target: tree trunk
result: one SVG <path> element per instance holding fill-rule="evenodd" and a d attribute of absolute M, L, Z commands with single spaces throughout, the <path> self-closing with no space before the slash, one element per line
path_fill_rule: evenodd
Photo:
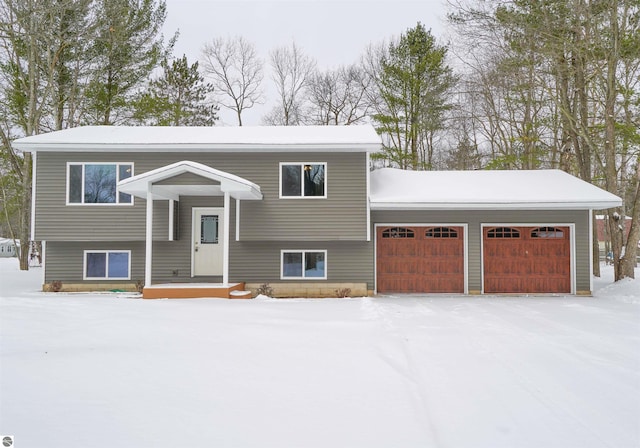
<path fill-rule="evenodd" d="M 615 108 L 617 96 L 616 73 L 619 57 L 618 18 L 617 14 L 618 6 L 617 1 L 612 1 L 610 16 L 611 38 L 611 44 L 607 56 L 606 65 L 604 119 L 605 134 L 604 149 L 605 162 L 604 171 L 607 190 L 614 194 L 619 195 L 616 153 L 616 125 Z M 612 250 L 613 254 L 614 280 L 617 281 L 624 278 L 622 267 L 622 254 L 625 226 L 625 218 L 621 206 L 614 210 L 609 210 Z"/>
<path fill-rule="evenodd" d="M 23 155 L 23 173 L 22 186 L 23 190 L 19 224 L 19 230 L 20 248 L 19 252 L 20 270 L 29 270 L 29 259 L 31 211 L 31 183 L 32 181 L 31 156 L 30 152 Z"/>
<path fill-rule="evenodd" d="M 630 230 L 625 247 L 625 253 L 621 261 L 621 269 L 623 277 L 635 278 L 635 267 L 637 263 L 637 249 L 640 238 L 640 167 L 638 167 L 636 179 L 635 197 L 632 206 L 632 221 Z"/>

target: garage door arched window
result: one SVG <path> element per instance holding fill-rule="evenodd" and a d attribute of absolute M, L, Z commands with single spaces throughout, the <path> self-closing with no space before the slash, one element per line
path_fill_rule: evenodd
<path fill-rule="evenodd" d="M 516 229 L 507 227 L 499 227 L 491 229 L 487 232 L 487 238 L 520 238 L 520 231 Z"/>
<path fill-rule="evenodd" d="M 434 228 L 430 228 L 425 231 L 425 238 L 458 238 L 458 233 L 455 229 L 447 227 L 436 227 Z"/>
<path fill-rule="evenodd" d="M 402 227 L 396 227 L 392 228 L 385 229 L 382 233 L 382 238 L 415 238 L 415 232 L 411 229 L 406 228 Z"/>
<path fill-rule="evenodd" d="M 531 238 L 544 238 L 548 239 L 559 238 L 564 238 L 564 231 L 561 229 L 553 227 L 541 227 L 531 230 Z"/>

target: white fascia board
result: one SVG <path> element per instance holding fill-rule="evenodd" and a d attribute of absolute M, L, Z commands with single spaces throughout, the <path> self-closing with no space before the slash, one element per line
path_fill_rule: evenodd
<path fill-rule="evenodd" d="M 391 202 L 372 202 L 370 203 L 371 210 L 473 210 L 547 210 L 552 209 L 573 210 L 605 209 L 620 206 L 620 202 L 601 201 L 591 202 L 574 202 L 570 203 L 562 202 L 542 202 L 504 203 L 479 203 L 475 202 L 465 203 L 413 203 Z"/>
<path fill-rule="evenodd" d="M 164 153 L 179 152 L 198 152 L 207 153 L 230 152 L 281 152 L 285 153 L 306 152 L 337 152 L 341 153 L 350 152 L 379 152 L 381 149 L 380 145 L 356 143 L 352 144 L 274 144 L 178 144 L 138 144 L 98 143 L 14 143 L 16 148 L 26 152 L 44 151 L 85 152 L 160 152 Z"/>

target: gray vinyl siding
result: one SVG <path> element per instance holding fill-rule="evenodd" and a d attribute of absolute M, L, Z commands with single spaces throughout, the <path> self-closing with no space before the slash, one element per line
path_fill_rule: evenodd
<path fill-rule="evenodd" d="M 374 278 L 373 249 L 373 244 L 365 242 L 336 242 L 318 241 L 296 242 L 244 242 L 231 243 L 230 281 L 261 282 L 285 282 L 289 280 L 280 280 L 281 258 L 281 250 L 327 250 L 326 262 L 327 280 L 290 280 L 293 282 L 323 283 L 328 282 L 367 283 L 367 289 L 373 289 Z"/>
<path fill-rule="evenodd" d="M 179 201 L 179 238 L 175 241 L 168 241 L 166 235 L 163 241 L 154 241 L 153 250 L 152 279 L 154 283 L 173 282 L 219 282 L 223 280 L 220 276 L 202 277 L 191 278 L 192 225 L 192 207 L 223 207 L 223 197 L 189 197 Z M 233 233 L 235 225 L 233 202 L 232 201 L 230 229 Z"/>
<path fill-rule="evenodd" d="M 368 290 L 374 288 L 373 256 L 373 244 L 365 242 L 294 241 L 260 242 L 245 241 L 237 242 L 235 238 L 235 205 L 232 201 L 230 213 L 230 259 L 229 276 L 231 282 L 280 282 L 280 258 L 282 249 L 319 250 L 327 250 L 327 280 L 304 280 L 309 283 L 339 282 L 358 283 L 367 283 Z M 153 283 L 178 282 L 222 282 L 221 276 L 191 277 L 192 224 L 191 219 L 193 207 L 222 207 L 222 198 L 188 198 L 180 202 L 179 222 L 181 235 L 177 241 L 154 241 L 152 273 Z M 46 281 L 60 280 L 64 282 L 82 282 L 83 274 L 83 251 L 88 249 L 103 250 L 115 249 L 132 251 L 132 262 L 131 282 L 144 279 L 144 267 L 145 246 L 144 242 L 64 242 L 50 241 L 46 247 Z M 91 283 L 108 282 L 91 280 Z"/>
<path fill-rule="evenodd" d="M 262 201 L 242 201 L 241 239 L 248 241 L 366 240 L 366 153 L 310 153 L 302 155 L 287 153 L 160 153 L 153 154 L 131 153 L 37 153 L 36 218 L 36 239 L 51 241 L 142 241 L 145 236 L 146 200 L 134 198 L 134 205 L 66 205 L 66 188 L 67 162 L 117 162 L 134 164 L 134 174 L 140 174 L 182 160 L 196 161 L 226 172 L 240 176 L 260 186 L 264 197 Z M 327 199 L 279 199 L 280 162 L 327 162 L 326 183 Z M 162 241 L 168 232 L 168 201 L 155 201 L 154 206 L 154 240 Z M 176 182 L 183 182 L 190 176 L 178 177 Z"/>
<path fill-rule="evenodd" d="M 460 224 L 468 223 L 468 290 L 473 291 L 481 291 L 481 244 L 482 236 L 481 225 L 494 223 L 517 224 L 565 224 L 575 223 L 576 285 L 576 291 L 590 291 L 590 275 L 589 262 L 590 258 L 589 243 L 590 239 L 589 230 L 589 212 L 585 210 L 556 211 L 550 210 L 544 211 L 500 210 L 478 211 L 372 211 L 372 226 L 376 223 L 388 224 L 395 223 L 435 224 L 439 223 Z"/>
<path fill-rule="evenodd" d="M 327 279 L 315 282 L 366 282 L 369 288 L 373 290 L 373 244 L 365 242 L 291 241 L 236 241 L 235 201 L 232 201 L 230 211 L 230 251 L 229 281 L 234 282 L 271 282 L 280 281 L 280 251 L 284 249 L 327 250 Z M 222 207 L 222 197 L 213 202 L 206 198 L 188 198 L 180 202 L 180 237 L 178 241 L 155 241 L 153 251 L 153 283 L 172 282 L 202 282 L 207 281 L 218 282 L 222 280 L 220 276 L 206 277 L 191 277 L 192 226 L 191 220 L 193 207 Z M 309 279 L 304 282 L 314 282 Z"/>
<path fill-rule="evenodd" d="M 366 157 L 364 153 L 325 153 L 323 154 L 308 154 L 304 158 L 294 154 L 260 155 L 261 163 L 255 165 L 259 170 L 239 175 L 257 183 L 261 188 L 265 198 L 261 201 L 242 201 L 241 206 L 241 220 L 240 236 L 243 241 L 283 240 L 296 241 L 319 240 L 366 240 L 367 220 Z M 326 199 L 312 198 L 294 198 L 280 199 L 279 170 L 279 162 L 326 162 Z"/>
<path fill-rule="evenodd" d="M 144 262 L 145 248 L 143 242 L 63 242 L 51 241 L 46 243 L 45 254 L 46 258 L 45 267 L 45 283 L 58 280 L 64 283 L 78 283 L 83 282 L 84 250 L 131 250 L 131 278 L 130 282 L 134 282 L 139 279 L 144 279 Z M 90 283 L 123 283 L 123 280 L 91 280 Z"/>

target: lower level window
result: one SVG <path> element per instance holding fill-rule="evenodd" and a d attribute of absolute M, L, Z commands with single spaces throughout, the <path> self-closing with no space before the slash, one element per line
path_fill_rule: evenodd
<path fill-rule="evenodd" d="M 281 279 L 326 279 L 326 251 L 286 250 L 281 251 Z"/>
<path fill-rule="evenodd" d="M 117 251 L 84 251 L 84 280 L 101 279 L 115 279 L 130 280 L 131 251 Z"/>

